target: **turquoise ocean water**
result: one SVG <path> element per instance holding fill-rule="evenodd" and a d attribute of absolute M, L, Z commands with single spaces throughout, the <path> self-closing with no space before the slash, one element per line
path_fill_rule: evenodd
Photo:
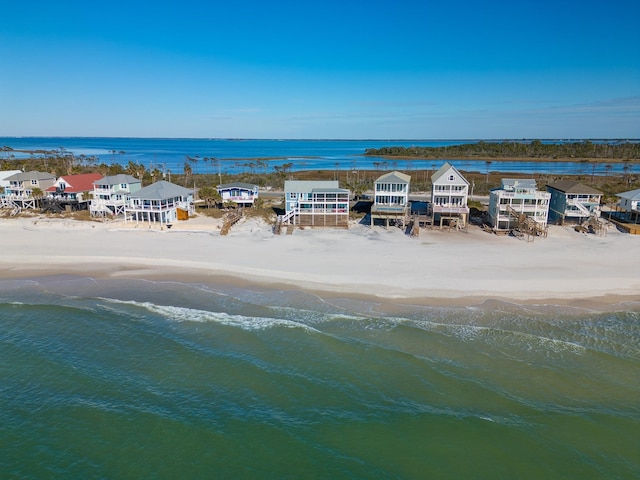
<path fill-rule="evenodd" d="M 640 303 L 626 303 L 606 312 L 544 305 L 523 306 L 491 301 L 475 307 L 432 307 L 382 304 L 370 301 L 320 297 L 309 293 L 232 286 L 61 276 L 0 282 L 0 478 L 347 478 L 640 479 Z"/>

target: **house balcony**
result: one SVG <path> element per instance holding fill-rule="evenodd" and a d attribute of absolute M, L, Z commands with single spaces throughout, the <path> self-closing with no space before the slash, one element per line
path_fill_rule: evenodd
<path fill-rule="evenodd" d="M 459 205 L 438 204 L 434 204 L 432 208 L 434 214 L 469 214 L 470 210 L 468 207 Z"/>
<path fill-rule="evenodd" d="M 394 205 L 378 204 L 374 204 L 371 209 L 372 213 L 391 214 L 403 214 L 407 209 L 407 205 Z"/>

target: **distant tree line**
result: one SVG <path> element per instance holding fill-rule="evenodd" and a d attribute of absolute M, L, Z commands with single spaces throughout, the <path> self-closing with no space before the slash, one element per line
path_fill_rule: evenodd
<path fill-rule="evenodd" d="M 640 158 L 640 143 L 627 141 L 615 142 L 598 142 L 586 141 L 566 143 L 544 143 L 538 139 L 526 142 L 509 141 L 497 142 L 487 142 L 483 141 L 467 144 L 436 147 L 427 147 L 413 146 L 409 147 L 393 146 L 374 149 L 366 149 L 365 156 L 433 158 L 465 158 L 470 157 L 493 158 L 543 158 L 547 159 L 562 158 L 591 158 L 631 160 Z"/>

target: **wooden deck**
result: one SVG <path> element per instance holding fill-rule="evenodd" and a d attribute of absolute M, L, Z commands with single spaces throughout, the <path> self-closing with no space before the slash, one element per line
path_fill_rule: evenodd
<path fill-rule="evenodd" d="M 610 221 L 616 225 L 616 226 L 622 230 L 627 233 L 636 235 L 640 235 L 640 224 L 635 224 L 622 222 L 611 218 Z"/>
<path fill-rule="evenodd" d="M 301 227 L 319 227 L 323 228 L 327 227 L 340 228 L 348 228 L 349 220 L 349 216 L 347 215 L 323 214 L 307 215 L 300 213 L 296 220 L 296 226 Z"/>

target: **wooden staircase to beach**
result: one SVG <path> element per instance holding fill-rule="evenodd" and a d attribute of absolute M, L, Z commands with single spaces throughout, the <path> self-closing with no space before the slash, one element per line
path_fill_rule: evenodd
<path fill-rule="evenodd" d="M 232 226 L 236 224 L 242 217 L 242 213 L 236 212 L 231 212 L 226 214 L 223 220 L 223 225 L 220 232 L 220 235 L 227 235 L 229 232 Z"/>
<path fill-rule="evenodd" d="M 517 211 L 511 207 L 507 205 L 507 211 L 510 217 L 513 217 L 515 221 L 515 225 L 512 231 L 515 236 L 520 237 L 526 237 L 527 241 L 533 241 L 538 236 L 545 238 L 547 237 L 548 227 L 544 226 L 537 222 L 531 217 Z"/>

